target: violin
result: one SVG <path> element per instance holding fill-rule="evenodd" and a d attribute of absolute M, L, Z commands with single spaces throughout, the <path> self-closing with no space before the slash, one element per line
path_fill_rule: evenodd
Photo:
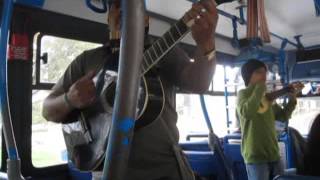
<path fill-rule="evenodd" d="M 274 100 L 281 97 L 286 95 L 290 93 L 296 93 L 294 94 L 300 93 L 304 86 L 301 82 L 297 82 L 290 84 L 290 85 L 278 90 L 271 92 L 265 94 L 261 101 L 260 106 L 258 110 L 258 113 L 265 113 L 269 108 Z"/>

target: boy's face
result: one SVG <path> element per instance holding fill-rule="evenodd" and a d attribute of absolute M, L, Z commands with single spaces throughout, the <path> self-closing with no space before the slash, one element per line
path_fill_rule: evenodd
<path fill-rule="evenodd" d="M 260 68 L 255 70 L 252 74 L 249 84 L 254 84 L 262 82 L 262 83 L 266 83 L 267 73 L 266 69 L 263 67 Z"/>

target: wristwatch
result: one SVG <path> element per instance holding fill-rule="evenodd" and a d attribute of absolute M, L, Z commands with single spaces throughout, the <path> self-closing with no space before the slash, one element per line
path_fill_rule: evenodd
<path fill-rule="evenodd" d="M 216 55 L 216 50 L 214 49 L 205 54 L 205 56 L 210 62 Z"/>

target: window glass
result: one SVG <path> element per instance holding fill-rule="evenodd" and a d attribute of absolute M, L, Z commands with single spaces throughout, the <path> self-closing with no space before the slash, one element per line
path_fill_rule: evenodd
<path fill-rule="evenodd" d="M 63 74 L 67 66 L 79 55 L 85 50 L 92 49 L 101 46 L 100 44 L 91 43 L 82 41 L 68 39 L 57 37 L 44 35 L 41 40 L 41 57 L 44 53 L 48 53 L 48 63 L 45 64 L 42 60 L 41 62 L 40 75 L 40 83 L 56 83 Z"/>
<path fill-rule="evenodd" d="M 186 137 L 191 134 L 208 134 L 208 128 L 201 108 L 200 99 L 199 95 L 183 94 L 178 94 L 177 97 L 176 105 L 178 116 L 178 121 L 177 125 L 179 130 L 180 136 L 180 142 L 186 141 Z M 232 122 L 229 129 L 227 127 L 226 115 L 226 111 L 225 96 L 212 96 L 206 95 L 205 98 L 206 106 L 209 116 L 211 123 L 215 133 L 220 137 L 225 136 L 228 132 L 228 130 L 233 130 L 235 121 L 235 97 L 233 96 L 229 97 L 229 117 Z"/>
<path fill-rule="evenodd" d="M 67 161 L 67 157 L 66 148 L 63 135 L 62 133 L 61 124 L 53 123 L 46 121 L 42 115 L 42 105 L 44 100 L 50 92 L 49 90 L 33 90 L 32 99 L 32 162 L 35 167 L 43 167 L 66 163 Z M 85 50 L 92 49 L 101 45 L 97 44 L 49 36 L 43 36 L 41 41 L 42 53 L 47 52 L 48 54 L 48 63 L 44 65 L 41 61 L 40 72 L 40 83 L 56 83 L 58 79 L 62 76 L 67 67 L 77 55 L 81 54 Z"/>

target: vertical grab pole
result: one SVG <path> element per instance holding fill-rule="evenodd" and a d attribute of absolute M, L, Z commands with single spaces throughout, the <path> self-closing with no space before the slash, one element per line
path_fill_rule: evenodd
<path fill-rule="evenodd" d="M 286 76 L 287 72 L 286 65 L 286 56 L 285 47 L 287 46 L 288 42 L 288 40 L 286 39 L 284 39 L 281 44 L 281 47 L 279 51 L 279 68 L 280 72 L 279 73 L 281 82 L 283 85 L 287 85 L 288 82 Z"/>
<path fill-rule="evenodd" d="M 221 146 L 219 139 L 215 134 L 212 127 L 211 123 L 206 106 L 205 101 L 203 94 L 201 94 L 200 96 L 199 94 L 200 102 L 201 106 L 204 117 L 209 131 L 208 137 L 209 145 L 210 150 L 215 153 L 216 151 L 220 160 L 221 160 L 226 172 L 225 171 L 226 179 L 229 180 L 235 180 L 234 174 L 233 171 L 232 166 L 226 157 Z"/>
<path fill-rule="evenodd" d="M 287 86 L 289 83 L 288 71 L 286 61 L 286 56 L 285 47 L 286 47 L 288 43 L 288 39 L 284 39 L 281 44 L 281 47 L 279 51 L 279 66 L 281 82 L 284 86 Z M 290 136 L 291 136 L 288 126 L 288 122 L 287 120 L 285 125 L 287 134 L 287 138 L 286 151 L 287 167 L 285 168 L 295 168 L 294 163 L 292 159 L 292 141 Z M 287 99 L 288 98 L 284 99 L 284 103 L 287 103 Z"/>
<path fill-rule="evenodd" d="M 13 5 L 14 1 L 12 0 L 3 0 L 3 7 L 1 19 L 0 36 L 0 77 L 0 87 L 1 117 L 3 124 L 3 128 L 5 141 L 8 155 L 7 164 L 7 169 L 8 179 L 12 180 L 16 180 L 23 179 L 21 173 L 20 164 L 20 160 L 17 149 L 13 129 L 11 119 L 9 104 L 8 98 L 7 75 L 7 48 L 9 32 L 11 18 L 13 9 Z"/>
<path fill-rule="evenodd" d="M 230 126 L 231 122 L 229 116 L 229 108 L 228 95 L 229 97 L 227 85 L 228 81 L 226 71 L 226 67 L 224 64 L 224 92 L 225 100 L 226 108 L 226 112 L 227 128 L 228 130 L 227 131 L 229 135 L 230 131 Z"/>
<path fill-rule="evenodd" d="M 132 140 L 136 114 L 137 97 L 140 79 L 140 71 L 141 73 L 140 65 L 142 61 L 144 42 L 144 33 L 145 28 L 144 19 L 145 5 L 143 0 L 121 0 L 122 16 L 120 55 L 119 74 L 117 82 L 115 102 L 112 118 L 112 125 L 108 142 L 103 171 L 103 180 L 124 180 L 126 173 L 131 143 Z"/>

